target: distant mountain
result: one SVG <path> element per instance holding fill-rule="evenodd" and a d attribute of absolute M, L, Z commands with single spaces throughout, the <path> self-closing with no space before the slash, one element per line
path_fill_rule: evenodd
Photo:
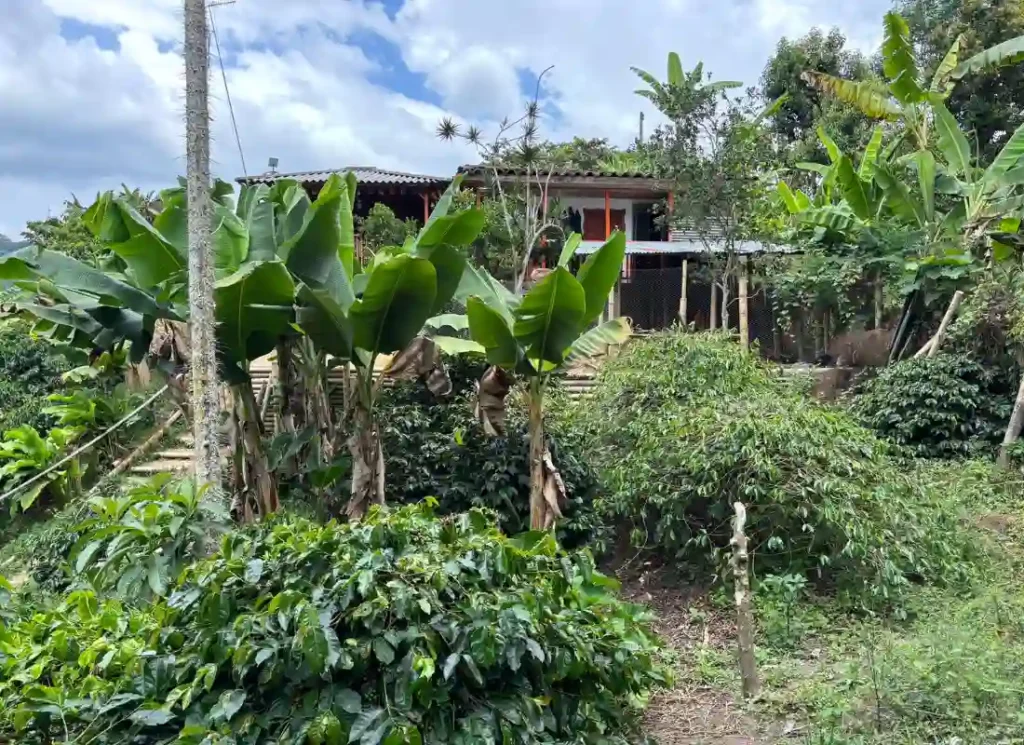
<path fill-rule="evenodd" d="M 13 241 L 6 237 L 7 236 L 0 235 L 0 257 L 5 256 L 28 246 L 31 245 L 30 241 Z"/>

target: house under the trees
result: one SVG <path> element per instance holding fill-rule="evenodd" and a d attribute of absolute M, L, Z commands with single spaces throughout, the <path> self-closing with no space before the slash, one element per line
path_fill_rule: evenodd
<path fill-rule="evenodd" d="M 639 173 L 560 170 L 540 179 L 547 189 L 549 211 L 562 215 L 566 228 L 584 236 L 578 254 L 592 254 L 616 228 L 626 233 L 627 253 L 619 284 L 609 304 L 609 315 L 630 317 L 635 327 L 642 330 L 666 328 L 684 318 L 701 330 L 721 325 L 711 322 L 712 296 L 707 265 L 725 251 L 722 244 L 687 230 L 666 228 L 663 216 L 666 204 L 671 212 L 674 197 L 668 182 Z M 375 203 L 383 202 L 400 218 L 424 221 L 452 179 L 369 167 L 349 167 L 333 170 L 292 173 L 267 173 L 237 180 L 242 183 L 272 183 L 283 178 L 301 182 L 313 199 L 332 173 L 353 171 L 359 182 L 354 214 L 364 218 Z M 749 294 L 746 313 L 740 295 L 748 257 L 776 249 L 756 242 L 738 242 L 733 253 L 739 259 L 729 296 L 729 326 L 735 330 L 748 325 L 750 339 L 759 339 L 763 350 L 776 348 L 779 342 L 764 293 Z M 496 176 L 507 188 L 521 182 L 525 171 L 470 165 L 459 168 L 464 187 L 483 193 L 493 187 Z"/>

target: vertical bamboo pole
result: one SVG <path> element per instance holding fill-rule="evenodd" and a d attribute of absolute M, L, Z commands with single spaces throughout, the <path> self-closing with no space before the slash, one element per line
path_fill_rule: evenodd
<path fill-rule="evenodd" d="M 687 322 L 688 286 L 688 259 L 684 257 L 682 264 L 681 283 L 682 281 L 679 309 L 679 315 L 681 323 L 685 326 Z"/>
<path fill-rule="evenodd" d="M 744 257 L 741 273 L 739 279 L 739 324 L 741 347 L 746 350 L 749 346 L 749 317 L 748 294 L 749 272 L 749 261 Z"/>

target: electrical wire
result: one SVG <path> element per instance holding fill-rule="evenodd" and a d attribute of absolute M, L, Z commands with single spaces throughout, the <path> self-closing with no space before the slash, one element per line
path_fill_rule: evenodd
<path fill-rule="evenodd" d="M 242 145 L 240 138 L 239 131 L 231 97 L 217 30 L 214 17 L 213 5 L 209 9 L 210 26 L 217 54 L 218 61 L 221 72 L 226 95 L 226 99 L 229 109 L 230 117 L 244 176 L 248 176 Z"/>

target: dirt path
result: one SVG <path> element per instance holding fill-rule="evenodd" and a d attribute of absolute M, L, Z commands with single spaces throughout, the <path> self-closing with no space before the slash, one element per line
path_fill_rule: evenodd
<path fill-rule="evenodd" d="M 738 690 L 738 680 L 728 661 L 734 658 L 735 628 L 727 613 L 713 607 L 703 594 L 665 568 L 647 567 L 618 571 L 623 596 L 649 606 L 658 615 L 654 625 L 661 636 L 678 654 L 676 688 L 656 694 L 645 716 L 645 733 L 662 745 L 765 745 L 779 741 L 770 728 L 758 723 L 727 690 Z"/>

